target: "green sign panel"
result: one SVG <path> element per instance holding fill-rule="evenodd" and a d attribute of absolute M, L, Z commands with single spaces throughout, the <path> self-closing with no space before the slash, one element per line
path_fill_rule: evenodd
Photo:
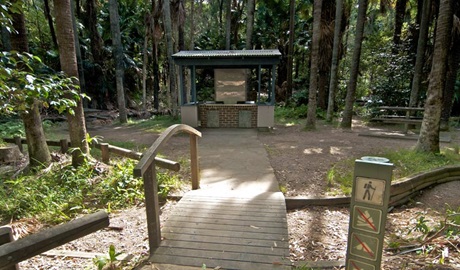
<path fill-rule="evenodd" d="M 359 206 L 355 205 L 353 209 L 355 214 L 353 215 L 352 226 L 354 229 L 366 231 L 372 233 L 379 234 L 381 227 L 382 211 L 378 209 L 368 208 L 369 207 Z"/>
<path fill-rule="evenodd" d="M 356 160 L 355 165 L 354 178 L 350 209 L 350 220 L 348 236 L 348 241 L 346 265 L 346 270 L 375 270 L 380 269 L 384 236 L 386 216 L 388 207 L 391 183 L 393 164 L 382 162 L 384 159 L 375 159 L 363 158 L 363 160 Z"/>

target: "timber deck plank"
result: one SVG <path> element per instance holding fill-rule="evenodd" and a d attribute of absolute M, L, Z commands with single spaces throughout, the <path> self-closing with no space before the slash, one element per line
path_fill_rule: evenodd
<path fill-rule="evenodd" d="M 189 192 L 177 204 L 162 228 L 163 242 L 154 252 L 150 260 L 156 263 L 182 265 L 201 267 L 206 264 L 208 270 L 217 267 L 221 269 L 289 269 L 289 241 L 284 197 L 281 192 L 265 192 L 253 197 L 235 192 L 228 192 L 223 196 L 202 191 Z"/>

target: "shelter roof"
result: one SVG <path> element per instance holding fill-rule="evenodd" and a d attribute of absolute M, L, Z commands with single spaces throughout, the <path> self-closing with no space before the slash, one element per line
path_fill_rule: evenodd
<path fill-rule="evenodd" d="M 275 65 L 280 61 L 281 53 L 276 49 L 272 50 L 231 50 L 185 51 L 181 51 L 173 55 L 174 62 L 179 65 L 200 66 L 225 67 L 239 67 L 256 66 L 260 65 L 262 66 Z"/>

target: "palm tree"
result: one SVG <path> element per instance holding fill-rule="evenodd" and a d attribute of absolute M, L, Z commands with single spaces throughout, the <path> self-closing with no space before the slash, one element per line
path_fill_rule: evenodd
<path fill-rule="evenodd" d="M 431 0 L 423 0 L 423 9 L 421 18 L 421 22 L 418 40 L 417 46 L 416 63 L 415 61 L 414 74 L 412 84 L 412 89 L 411 89 L 409 105 L 411 107 L 416 107 L 418 102 L 418 98 L 420 90 L 423 72 L 423 68 L 425 60 L 425 53 L 428 37 L 428 33 L 430 17 L 431 4 Z"/>
<path fill-rule="evenodd" d="M 314 0 L 314 10 L 312 44 L 311 58 L 310 79 L 309 95 L 308 104 L 308 110 L 307 114 L 306 127 L 313 130 L 316 126 L 316 98 L 318 86 L 318 80 L 319 58 L 319 50 L 321 30 L 321 20 L 322 4 L 322 0 Z"/>
<path fill-rule="evenodd" d="M 226 0 L 226 29 L 225 44 L 225 48 L 226 50 L 230 50 L 231 42 L 231 9 L 232 1 L 230 0 Z"/>
<path fill-rule="evenodd" d="M 331 72 L 329 88 L 329 94 L 327 112 L 326 121 L 331 122 L 333 115 L 335 103 L 335 96 L 337 85 L 338 66 L 339 58 L 339 53 L 341 41 L 341 27 L 343 4 L 343 0 L 336 0 L 336 7 L 335 20 L 334 31 L 333 52 L 332 57 Z"/>
<path fill-rule="evenodd" d="M 430 79 L 426 98 L 424 116 L 420 132 L 419 138 L 415 147 L 416 150 L 426 152 L 439 153 L 439 133 L 442 102 L 442 95 L 445 84 L 445 80 L 447 68 L 447 56 L 451 42 L 452 18 L 452 4 L 451 0 L 441 0 L 440 4 L 436 30 L 436 37 L 434 47 L 433 57 L 431 70 L 429 78 Z"/>
<path fill-rule="evenodd" d="M 178 95 L 176 87 L 176 78 L 174 65 L 172 60 L 172 56 L 174 52 L 173 46 L 172 31 L 172 24 L 171 15 L 170 4 L 169 0 L 165 0 L 163 3 L 163 11 L 164 27 L 166 39 L 167 57 L 168 61 L 169 73 L 169 84 L 170 88 L 172 113 L 175 118 L 178 114 Z"/>
<path fill-rule="evenodd" d="M 294 44 L 294 40 L 295 32 L 294 34 L 295 22 L 295 0 L 290 0 L 289 9 L 290 7 L 289 16 L 289 39 L 288 52 L 287 73 L 287 85 L 286 98 L 286 102 L 288 102 L 292 95 L 293 79 L 293 66 Z"/>
<path fill-rule="evenodd" d="M 404 19 L 406 12 L 406 8 L 407 0 L 398 0 L 396 1 L 395 10 L 395 19 L 394 28 L 393 41 L 394 47 L 393 51 L 394 53 L 398 52 L 400 44 L 401 44 L 401 35 Z"/>
<path fill-rule="evenodd" d="M 127 123 L 127 117 L 125 101 L 124 88 L 123 82 L 124 72 L 123 58 L 124 58 L 122 45 L 121 41 L 121 37 L 119 21 L 118 4 L 117 0 L 109 0 L 110 26 L 112 34 L 112 38 L 113 52 L 115 60 L 117 97 L 119 113 L 119 117 L 120 123 Z"/>
<path fill-rule="evenodd" d="M 353 56 L 352 57 L 350 76 L 349 81 L 347 87 L 347 93 L 345 101 L 345 108 L 343 114 L 343 118 L 341 124 L 341 128 L 351 128 L 353 110 L 353 106 L 357 84 L 357 80 L 359 71 L 360 57 L 361 53 L 361 49 L 364 33 L 364 27 L 366 16 L 368 0 L 359 0 L 358 14 L 354 44 Z"/>
<path fill-rule="evenodd" d="M 29 157 L 29 162 L 32 167 L 43 165 L 45 165 L 51 162 L 51 157 L 49 149 L 47 145 L 39 109 L 41 105 L 38 101 L 33 100 L 28 111 L 21 113 L 21 117 L 23 122 L 26 135 Z M 13 27 L 16 31 L 11 33 L 11 41 L 12 49 L 21 52 L 29 52 L 26 26 L 24 13 L 10 13 L 11 17 L 12 17 Z M 12 2 L 19 2 L 22 0 Z"/>
<path fill-rule="evenodd" d="M 78 70 L 75 47 L 74 33 L 72 23 L 71 4 L 70 0 L 55 0 L 54 2 L 56 22 L 56 33 L 59 46 L 59 52 L 61 67 L 65 74 L 71 77 L 78 78 Z M 69 128 L 69 134 L 72 148 L 79 149 L 79 151 L 72 151 L 72 164 L 75 166 L 81 165 L 85 160 L 85 156 L 89 156 L 89 147 L 86 138 L 86 128 L 83 108 L 81 99 L 79 99 L 73 114 L 68 113 L 67 117 Z"/>
<path fill-rule="evenodd" d="M 254 27 L 254 20 L 255 4 L 255 0 L 248 0 L 247 13 L 247 20 L 246 39 L 246 44 L 245 48 L 248 50 L 252 49 L 252 38 Z"/>
<path fill-rule="evenodd" d="M 452 45 L 450 49 L 448 63 L 448 71 L 446 77 L 446 82 L 443 94 L 443 100 L 441 118 L 441 130 L 449 130 L 449 119 L 451 114 L 454 98 L 455 90 L 455 86 L 457 79 L 458 70 L 460 69 L 460 22 L 457 15 L 457 18 L 454 22 L 455 24 L 453 28 Z M 460 12 L 460 3 L 457 2 L 457 6 L 453 9 L 458 16 Z"/>

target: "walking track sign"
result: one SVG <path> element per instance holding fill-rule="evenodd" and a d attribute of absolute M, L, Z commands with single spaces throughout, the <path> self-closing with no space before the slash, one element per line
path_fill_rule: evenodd
<path fill-rule="evenodd" d="M 390 194 L 390 192 L 393 164 L 388 163 L 389 159 L 374 157 L 365 157 L 355 161 L 354 180 L 350 208 L 350 217 L 346 263 L 346 270 L 380 270 L 386 218 Z"/>

